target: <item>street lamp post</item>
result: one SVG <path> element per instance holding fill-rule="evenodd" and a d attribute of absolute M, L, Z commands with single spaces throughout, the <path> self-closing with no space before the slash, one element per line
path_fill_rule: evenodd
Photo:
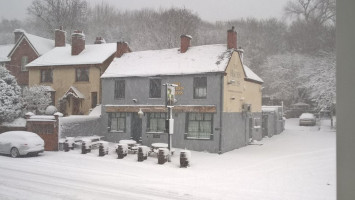
<path fill-rule="evenodd" d="M 167 129 L 168 137 L 168 146 L 169 152 L 171 152 L 172 142 L 172 136 L 174 129 L 174 121 L 172 113 L 172 110 L 174 106 L 175 100 L 176 102 L 175 95 L 175 87 L 177 87 L 177 85 L 175 84 L 166 83 L 164 85 L 166 89 L 166 97 L 165 102 L 166 106 L 168 109 L 168 113 L 166 121 L 166 126 L 168 130 Z"/>

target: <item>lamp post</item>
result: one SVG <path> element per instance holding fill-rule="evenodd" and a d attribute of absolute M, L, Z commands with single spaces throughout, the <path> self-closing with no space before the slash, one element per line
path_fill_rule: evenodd
<path fill-rule="evenodd" d="M 165 83 L 167 84 L 162 84 L 165 86 L 166 90 L 166 97 L 165 102 L 166 106 L 168 109 L 168 113 L 166 121 L 166 126 L 168 130 L 167 129 L 168 137 L 168 146 L 169 152 L 171 152 L 172 142 L 172 136 L 174 129 L 174 118 L 173 120 L 172 110 L 174 106 L 175 100 L 176 102 L 175 95 L 175 87 L 179 86 L 175 84 Z"/>

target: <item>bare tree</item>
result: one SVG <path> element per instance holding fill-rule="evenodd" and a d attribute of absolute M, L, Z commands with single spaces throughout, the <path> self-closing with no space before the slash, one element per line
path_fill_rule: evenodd
<path fill-rule="evenodd" d="M 335 0 L 293 0 L 288 2 L 284 9 L 286 17 L 287 16 L 292 17 L 297 16 L 295 17 L 303 19 L 307 22 L 318 23 L 321 25 L 326 25 L 326 23 L 332 22 L 334 25 L 336 16 L 335 5 L 336 5 Z"/>
<path fill-rule="evenodd" d="M 60 27 L 58 26 L 63 26 L 65 30 L 69 31 L 69 33 L 76 29 L 82 29 L 85 27 L 88 7 L 86 0 L 34 0 L 28 8 L 28 13 L 36 19 L 34 20 L 39 20 L 40 22 L 45 24 L 46 30 L 47 32 L 52 33 L 54 29 Z"/>

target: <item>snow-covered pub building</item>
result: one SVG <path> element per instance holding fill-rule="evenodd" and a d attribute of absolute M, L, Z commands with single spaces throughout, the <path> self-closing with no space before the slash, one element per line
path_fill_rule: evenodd
<path fill-rule="evenodd" d="M 141 140 L 144 145 L 150 145 L 157 142 L 168 143 L 168 136 L 165 132 L 165 122 L 167 111 L 165 104 L 165 97 L 166 93 L 163 84 L 168 83 L 176 84 L 176 102 L 173 109 L 174 127 L 174 133 L 172 137 L 172 147 L 177 148 L 185 148 L 198 151 L 206 151 L 214 153 L 223 153 L 247 145 L 251 138 L 258 140 L 262 139 L 261 124 L 261 85 L 263 81 L 242 62 L 243 50 L 237 48 L 237 34 L 233 27 L 227 34 L 227 45 L 223 44 L 196 46 L 190 47 L 191 35 L 181 35 L 181 48 L 124 53 L 120 58 L 115 58 L 101 77 L 102 85 L 102 119 L 107 128 L 103 131 L 106 139 L 113 142 L 117 142 L 122 139 L 130 139 Z M 138 112 L 145 113 L 139 117 Z"/>

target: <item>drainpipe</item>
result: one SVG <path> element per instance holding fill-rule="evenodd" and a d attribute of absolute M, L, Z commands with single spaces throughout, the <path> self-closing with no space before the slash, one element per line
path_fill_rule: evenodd
<path fill-rule="evenodd" d="M 223 111 L 223 97 L 224 91 L 223 93 L 224 85 L 224 73 L 222 73 L 221 78 L 221 82 L 220 87 L 221 85 L 220 96 L 220 127 L 219 131 L 220 129 L 219 146 L 219 154 L 222 154 L 222 129 L 223 121 L 222 123 L 223 115 L 222 117 Z"/>

